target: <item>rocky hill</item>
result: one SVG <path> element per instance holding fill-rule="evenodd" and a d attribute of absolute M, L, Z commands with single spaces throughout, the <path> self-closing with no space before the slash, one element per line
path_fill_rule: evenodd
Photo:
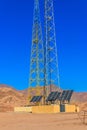
<path fill-rule="evenodd" d="M 11 87 L 4 85 L 0 85 L 0 111 L 9 111 L 13 110 L 14 106 L 22 106 L 26 104 L 26 96 L 20 92 L 16 90 Z"/>
<path fill-rule="evenodd" d="M 87 92 L 77 92 L 79 93 L 74 92 L 72 98 L 73 101 L 78 102 L 87 102 Z"/>
<path fill-rule="evenodd" d="M 15 90 L 15 89 L 6 85 L 0 85 L 0 111 L 13 111 L 13 108 L 16 106 L 25 106 L 28 100 L 27 99 L 28 95 L 28 91 L 27 89 L 22 91 Z M 82 111 L 83 109 L 86 110 L 87 110 L 87 92 L 83 93 L 79 92 L 81 93 L 74 93 L 71 100 L 73 103 L 79 104 L 79 105 Z M 52 88 L 52 91 L 58 91 L 58 87 L 57 89 L 54 85 Z"/>

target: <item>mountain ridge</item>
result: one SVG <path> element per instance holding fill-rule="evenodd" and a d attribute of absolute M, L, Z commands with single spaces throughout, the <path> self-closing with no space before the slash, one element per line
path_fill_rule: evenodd
<path fill-rule="evenodd" d="M 3 84 L 1 85 L 0 86 L 0 111 L 4 111 L 2 112 L 9 111 L 13 111 L 14 107 L 21 106 L 25 106 L 28 102 L 28 89 L 22 90 L 17 90 L 14 88 L 10 86 Z M 77 104 L 82 108 L 80 109 L 86 109 L 87 111 L 87 92 L 74 92 L 72 96 L 71 101 L 72 103 Z M 52 91 L 58 91 L 58 87 L 57 89 L 54 85 L 52 88 Z"/>

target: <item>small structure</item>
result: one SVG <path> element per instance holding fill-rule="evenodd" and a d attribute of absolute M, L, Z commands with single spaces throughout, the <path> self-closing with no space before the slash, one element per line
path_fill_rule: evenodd
<path fill-rule="evenodd" d="M 44 98 L 41 94 L 41 96 L 33 96 L 30 101 L 29 107 L 17 107 L 13 110 L 16 112 L 22 112 L 37 113 L 57 113 L 64 112 L 68 113 L 68 112 L 70 113 L 75 112 L 79 112 L 79 107 L 75 105 L 70 104 L 70 100 L 72 96 L 73 92 L 73 90 L 65 90 L 62 92 L 57 92 L 59 91 L 52 92 L 49 94 L 45 102 L 45 106 L 43 103 Z"/>

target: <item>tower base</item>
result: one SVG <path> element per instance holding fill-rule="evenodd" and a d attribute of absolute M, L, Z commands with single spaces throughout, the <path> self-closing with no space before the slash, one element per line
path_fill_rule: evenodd
<path fill-rule="evenodd" d="M 24 107 L 16 107 L 14 108 L 14 112 L 24 112 L 35 113 L 39 114 L 37 113 L 63 113 L 61 112 L 68 113 L 72 113 L 79 112 L 79 107 L 75 105 L 66 104 L 64 105 L 48 105 L 38 106 Z"/>

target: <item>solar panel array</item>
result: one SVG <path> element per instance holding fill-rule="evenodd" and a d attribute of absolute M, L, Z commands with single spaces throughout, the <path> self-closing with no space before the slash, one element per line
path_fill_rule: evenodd
<path fill-rule="evenodd" d="M 61 102 L 68 101 L 69 102 L 72 96 L 73 92 L 73 90 L 65 90 L 62 92 L 57 92 L 59 91 L 52 92 L 50 93 L 46 100 L 46 102 L 50 101 L 51 103 L 52 101 L 55 102 L 57 100 Z M 43 96 L 33 96 L 30 102 L 36 103 L 34 102 L 40 102 Z"/>
<path fill-rule="evenodd" d="M 64 102 L 64 101 L 68 101 L 69 102 L 73 93 L 73 90 L 65 90 L 61 93 L 57 91 L 55 92 L 51 92 L 47 98 L 46 102 L 47 100 L 47 102 L 50 101 L 54 101 L 58 100 Z"/>
<path fill-rule="evenodd" d="M 33 96 L 30 102 L 40 102 L 42 98 L 42 96 Z"/>
<path fill-rule="evenodd" d="M 73 90 L 72 90 L 70 91 L 69 91 L 66 97 L 66 100 L 69 101 L 70 101 L 71 98 L 73 93 Z"/>

